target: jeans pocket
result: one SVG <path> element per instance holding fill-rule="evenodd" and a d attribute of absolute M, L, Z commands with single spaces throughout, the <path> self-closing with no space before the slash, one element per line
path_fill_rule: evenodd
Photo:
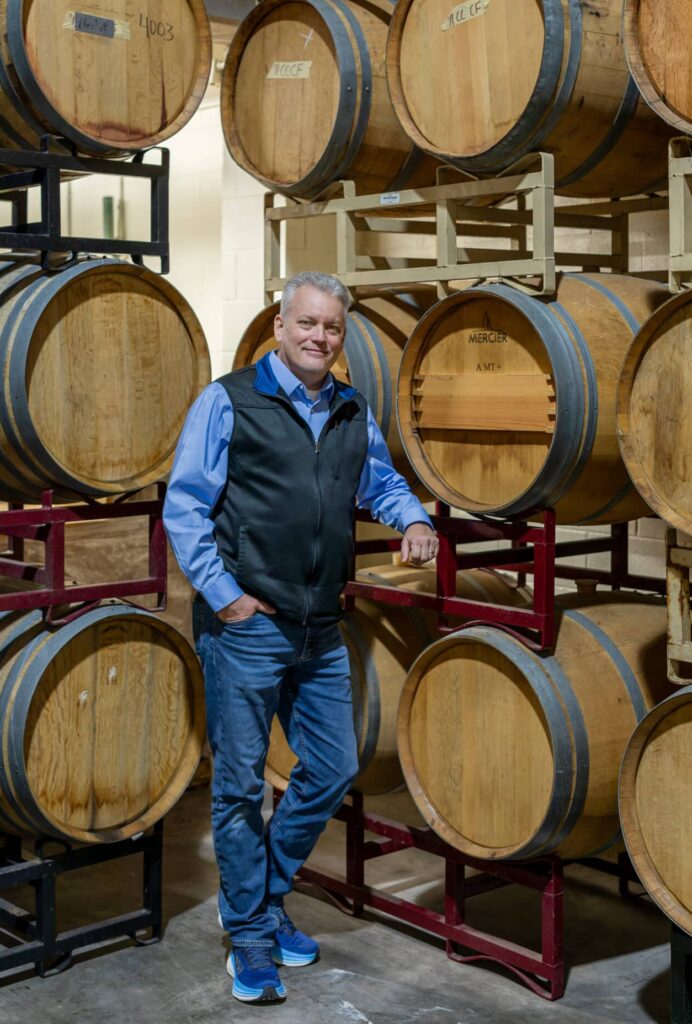
<path fill-rule="evenodd" d="M 241 629 L 251 624 L 261 616 L 261 612 L 257 611 L 250 616 L 245 618 L 231 621 L 219 620 L 221 623 L 224 629 Z"/>

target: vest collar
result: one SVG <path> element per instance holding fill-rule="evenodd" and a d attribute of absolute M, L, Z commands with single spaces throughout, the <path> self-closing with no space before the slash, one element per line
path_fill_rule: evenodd
<path fill-rule="evenodd" d="M 273 397 L 277 397 L 284 394 L 280 387 L 272 368 L 268 352 L 255 364 L 256 374 L 253 389 L 262 394 Z M 345 400 L 351 399 L 357 393 L 355 388 L 333 378 L 335 387 L 333 399 L 338 396 Z"/>

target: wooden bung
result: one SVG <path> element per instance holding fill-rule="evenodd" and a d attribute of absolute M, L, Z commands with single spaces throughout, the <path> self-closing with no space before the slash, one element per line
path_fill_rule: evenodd
<path fill-rule="evenodd" d="M 521 516 L 553 506 L 561 523 L 607 523 L 627 520 L 646 514 L 648 509 L 633 487 L 619 453 L 615 424 L 617 380 L 628 348 L 640 324 L 669 296 L 665 288 L 654 282 L 612 274 L 561 274 L 555 298 L 535 299 L 504 285 L 479 286 L 447 297 L 427 311 L 412 333 L 402 356 L 398 385 L 398 419 L 404 450 L 423 484 L 441 500 L 470 513 L 508 517 Z"/>
<path fill-rule="evenodd" d="M 689 41 L 692 36 L 692 7 L 687 0 L 624 0 L 623 15 L 623 33 L 625 53 L 631 74 L 642 96 L 657 115 L 679 132 L 692 133 L 692 70 Z"/>
<path fill-rule="evenodd" d="M 690 807 L 690 775 L 692 771 L 692 686 L 679 690 L 652 710 L 640 723 L 630 739 L 623 758 L 619 786 L 619 804 L 622 829 L 627 849 L 638 877 L 658 906 L 685 932 L 692 933 L 692 875 L 690 871 L 689 854 L 692 837 L 692 815 Z"/>
<path fill-rule="evenodd" d="M 464 853 L 484 859 L 529 859 L 553 853 L 569 859 L 602 853 L 620 841 L 616 788 L 620 761 L 630 734 L 649 709 L 671 691 L 665 679 L 665 607 L 653 599 L 610 594 L 585 600 L 576 596 L 559 599 L 557 644 L 553 655 L 537 654 L 518 639 L 494 626 L 471 626 L 442 638 L 422 653 L 412 667 L 402 693 L 398 725 L 399 753 L 408 788 L 426 821 L 445 840 Z"/>
<path fill-rule="evenodd" d="M 354 721 L 359 747 L 360 773 L 353 786 L 367 795 L 387 792 L 401 785 L 403 780 L 397 752 L 396 727 L 398 703 L 408 670 L 416 658 L 437 636 L 436 619 L 432 613 L 412 608 L 399 607 L 358 599 L 355 611 L 342 621 L 342 635 L 349 654 L 353 691 Z M 457 595 L 476 601 L 485 601 L 514 606 L 524 604 L 531 598 L 528 592 L 500 574 L 487 570 L 471 570 L 457 573 Z M 436 588 L 435 570 L 388 564 L 358 572 L 357 579 L 363 583 L 399 587 L 404 590 L 434 592 Z M 278 718 L 273 723 L 265 774 L 268 783 L 284 790 L 297 759 L 288 743 Z"/>
<path fill-rule="evenodd" d="M 343 351 L 333 370 L 335 376 L 355 386 L 365 397 L 384 436 L 397 469 L 413 484 L 411 466 L 403 450 L 396 420 L 394 387 L 403 350 L 409 336 L 419 319 L 435 300 L 433 288 L 416 286 L 407 293 L 380 291 L 366 292 L 356 303 L 348 314 L 346 338 Z M 278 302 L 261 311 L 253 320 L 243 334 L 234 357 L 233 370 L 251 364 L 276 347 L 273 329 L 274 319 L 279 310 Z"/>
<path fill-rule="evenodd" d="M 221 114 L 226 143 L 235 162 L 269 188 L 299 198 L 313 198 L 334 181 L 351 178 L 362 193 L 434 184 L 436 162 L 413 146 L 397 121 L 387 92 L 384 63 L 387 30 L 392 10 L 391 0 L 264 0 L 242 20 L 230 46 L 222 80 Z"/>
<path fill-rule="evenodd" d="M 0 399 L 0 492 L 6 500 L 33 501 L 48 487 L 59 497 L 116 495 L 164 478 L 172 465 L 175 448 L 189 405 L 210 380 L 210 362 L 203 331 L 191 307 L 166 279 L 146 269 L 113 259 L 81 260 L 54 270 L 44 270 L 31 259 L 6 257 L 0 264 L 0 365 L 2 384 Z"/>
<path fill-rule="evenodd" d="M 497 175 L 528 154 L 546 150 L 555 157 L 556 189 L 563 194 L 582 196 L 626 196 L 653 189 L 667 177 L 667 142 L 673 133 L 641 99 L 626 65 L 621 32 L 622 5 L 611 0 L 592 0 L 588 3 L 559 0 L 469 0 L 455 5 L 448 0 L 399 0 L 393 14 L 387 44 L 387 75 L 391 98 L 400 121 L 412 141 L 427 153 L 479 177 Z M 677 46 L 683 52 L 688 35 L 681 35 Z M 681 64 L 689 65 L 687 50 Z"/>
<path fill-rule="evenodd" d="M 636 335 L 625 358 L 617 394 L 617 430 L 622 457 L 636 487 L 649 506 L 672 526 L 692 535 L 692 298 L 687 290 L 670 299 L 653 314 Z"/>
<path fill-rule="evenodd" d="M 81 7 L 71 0 L 0 0 L 0 145 L 5 148 L 40 149 L 40 138 L 46 134 L 64 136 L 82 153 L 107 155 L 150 147 L 168 139 L 188 122 L 198 107 L 207 86 L 211 64 L 211 32 L 203 0 L 141 0 L 135 5 L 129 0 L 91 0 Z"/>
<path fill-rule="evenodd" d="M 201 670 L 191 646 L 170 626 L 146 611 L 115 604 L 99 606 L 59 629 L 44 626 L 41 611 L 1 613 L 0 622 L 0 829 L 11 833 L 52 836 L 69 842 L 104 843 L 130 838 L 150 827 L 175 804 L 192 776 L 198 762 L 204 737 L 204 694 Z"/>

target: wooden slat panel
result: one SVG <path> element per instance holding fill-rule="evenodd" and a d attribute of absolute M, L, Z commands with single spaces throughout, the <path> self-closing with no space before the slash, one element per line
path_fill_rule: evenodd
<path fill-rule="evenodd" d="M 425 375 L 413 393 L 417 426 L 421 429 L 511 431 L 553 433 L 555 425 L 555 394 L 551 378 L 541 374 L 500 374 L 491 371 L 474 375 Z"/>

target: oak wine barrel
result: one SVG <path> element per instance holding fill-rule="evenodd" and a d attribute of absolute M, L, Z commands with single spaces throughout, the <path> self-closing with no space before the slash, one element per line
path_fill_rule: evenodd
<path fill-rule="evenodd" d="M 384 60 L 387 30 L 393 6 L 392 0 L 264 0 L 242 20 L 231 43 L 222 79 L 221 114 L 226 143 L 235 162 L 271 190 L 302 198 L 313 198 L 334 181 L 352 178 L 359 192 L 369 193 L 435 183 L 436 162 L 413 146 L 399 125 L 387 93 Z"/>
<path fill-rule="evenodd" d="M 36 501 L 43 489 L 53 488 L 58 496 L 72 498 L 76 495 L 107 496 L 135 490 L 164 477 L 171 467 L 177 440 L 190 404 L 210 379 L 210 361 L 202 328 L 188 303 L 166 279 L 141 267 L 113 259 L 81 260 L 54 270 L 44 270 L 32 260 L 6 258 L 0 265 L 0 365 L 4 382 L 0 402 L 0 496 L 8 500 Z"/>
<path fill-rule="evenodd" d="M 103 605 L 58 628 L 45 627 L 40 611 L 0 614 L 0 829 L 15 834 L 53 836 L 70 842 L 101 843 L 130 838 L 154 824 L 176 803 L 196 769 L 204 737 L 204 695 L 201 669 L 192 648 L 177 631 L 156 616 L 138 609 L 115 604 Z"/>
<path fill-rule="evenodd" d="M 692 36 L 692 7 L 687 0 L 624 0 L 623 17 L 623 33 L 625 53 L 630 72 L 642 96 L 657 115 L 679 132 L 692 133 L 692 68 L 690 60 L 689 40 Z"/>
<path fill-rule="evenodd" d="M 403 128 L 417 146 L 439 159 L 480 177 L 497 175 L 528 154 L 546 150 L 555 157 L 556 190 L 564 194 L 580 196 L 620 196 L 652 190 L 667 177 L 667 142 L 673 132 L 643 102 L 626 65 L 621 32 L 621 4 L 607 0 L 583 3 L 572 0 L 467 0 L 455 5 L 446 0 L 399 0 L 392 18 L 387 45 L 387 74 L 392 102 Z M 683 49 L 686 36 L 678 41 Z"/>
<path fill-rule="evenodd" d="M 359 745 L 359 760 L 361 771 L 353 786 L 365 794 L 386 793 L 402 784 L 403 779 L 397 753 L 396 724 L 398 702 L 407 672 L 414 660 L 436 636 L 436 621 L 432 613 L 357 599 L 355 611 L 342 621 L 342 634 L 349 653 L 353 691 L 354 719 Z M 486 570 L 471 570 L 457 573 L 457 594 L 471 599 L 510 605 L 525 604 L 529 594 L 510 579 Z M 357 579 L 362 582 L 418 591 L 435 592 L 435 572 L 430 569 L 387 564 L 357 572 Z M 267 780 L 277 788 L 285 789 L 296 758 L 289 746 L 279 722 L 275 718 L 265 772 Z"/>
<path fill-rule="evenodd" d="M 636 335 L 625 358 L 617 393 L 617 427 L 621 453 L 634 484 L 649 506 L 671 525 L 692 535 L 692 299 L 688 291 L 683 291 L 658 308 Z"/>
<path fill-rule="evenodd" d="M 424 651 L 412 666 L 401 696 L 398 727 L 399 753 L 408 788 L 424 818 L 443 839 L 466 854 L 484 859 L 528 859 L 554 853 L 569 859 L 604 852 L 620 840 L 617 803 L 618 772 L 623 751 L 635 725 L 655 703 L 671 691 L 665 680 L 665 609 L 662 604 L 642 598 L 605 595 L 585 602 L 577 596 L 559 599 L 557 644 L 553 655 L 537 654 L 515 637 L 493 626 L 471 626 L 446 636 Z"/>
<path fill-rule="evenodd" d="M 633 733 L 623 757 L 619 787 L 620 816 L 625 843 L 638 877 L 658 906 L 685 932 L 692 933 L 692 876 L 689 863 L 689 853 L 692 842 L 692 815 L 690 811 L 690 774 L 692 770 L 692 687 L 688 686 L 677 691 L 649 712 Z"/>
<path fill-rule="evenodd" d="M 334 375 L 356 387 L 365 397 L 384 436 L 396 468 L 412 483 L 411 466 L 403 451 L 396 420 L 394 387 L 402 354 L 408 338 L 422 314 L 436 300 L 433 288 L 417 286 L 408 293 L 374 291 L 361 296 L 348 314 L 345 344 L 339 359 L 333 368 Z M 254 318 L 242 336 L 234 357 L 233 368 L 238 369 L 256 361 L 276 346 L 273 330 L 274 319 L 279 310 L 278 302 L 263 310 Z"/>
<path fill-rule="evenodd" d="M 647 514 L 647 507 L 633 487 L 619 453 L 616 434 L 616 388 L 621 366 L 638 326 L 669 296 L 662 284 L 613 274 L 561 274 L 555 298 L 533 298 L 503 284 L 475 287 L 447 297 L 427 311 L 412 333 L 403 354 L 398 381 L 398 418 L 404 450 L 423 484 L 443 501 L 470 513 L 505 517 L 524 516 L 540 508 L 554 507 L 561 523 L 603 523 L 623 521 Z"/>
<path fill-rule="evenodd" d="M 69 0 L 0 0 L 0 145 L 6 148 L 39 150 L 41 137 L 46 134 L 66 137 L 81 153 L 110 155 L 147 148 L 167 140 L 190 120 L 200 103 L 207 86 L 211 64 L 211 32 L 203 0 L 140 0 L 136 5 L 127 0 L 92 0 L 81 6 Z"/>

